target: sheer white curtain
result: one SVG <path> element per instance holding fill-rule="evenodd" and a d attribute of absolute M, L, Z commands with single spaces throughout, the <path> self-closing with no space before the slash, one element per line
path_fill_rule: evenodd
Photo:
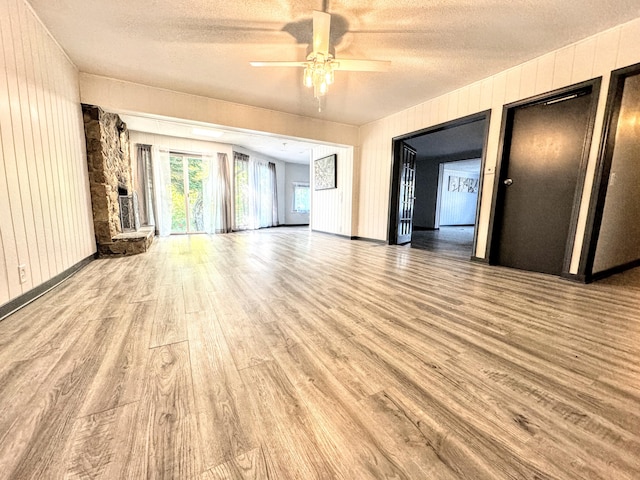
<path fill-rule="evenodd" d="M 264 214 L 264 208 L 261 208 L 266 193 L 262 174 L 266 165 L 250 158 L 250 173 L 249 177 L 250 187 L 251 208 L 250 213 L 250 220 L 249 224 L 251 229 L 257 229 L 268 226 L 266 217 Z"/>
<path fill-rule="evenodd" d="M 268 165 L 269 178 L 271 194 L 271 226 L 279 226 L 278 209 L 278 199 L 277 182 L 276 167 L 275 163 L 270 162 Z"/>
<path fill-rule="evenodd" d="M 216 233 L 216 220 L 217 216 L 216 193 L 217 171 L 217 162 L 211 153 L 204 153 L 202 156 L 202 170 L 207 173 L 203 177 L 203 182 L 202 186 L 203 192 L 203 220 L 204 226 L 203 230 L 207 233 Z"/>
<path fill-rule="evenodd" d="M 204 206 L 203 210 L 204 224 L 204 231 L 211 234 L 218 233 L 227 233 L 232 231 L 231 205 L 232 197 L 230 182 L 228 161 L 227 154 L 218 152 L 215 158 L 212 154 L 204 154 L 202 159 L 205 164 L 203 167 L 208 173 L 203 180 L 203 192 Z"/>
<path fill-rule="evenodd" d="M 242 230 L 250 228 L 250 207 L 249 168 L 249 156 L 237 152 L 233 152 L 234 158 L 234 185 L 235 205 L 234 230 Z"/>
<path fill-rule="evenodd" d="M 170 154 L 169 150 L 153 145 L 152 152 L 153 172 L 156 213 L 156 234 L 163 236 L 167 236 L 171 234 L 172 216 L 171 175 L 170 166 Z"/>
<path fill-rule="evenodd" d="M 276 164 L 257 160 L 245 155 L 234 152 L 234 169 L 236 193 L 235 202 L 236 215 L 235 229 L 256 229 L 278 225 L 278 217 L 277 213 L 278 207 L 276 169 Z"/>

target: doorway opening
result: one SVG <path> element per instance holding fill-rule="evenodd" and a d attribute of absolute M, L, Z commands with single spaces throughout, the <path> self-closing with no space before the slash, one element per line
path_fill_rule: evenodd
<path fill-rule="evenodd" d="M 638 163 L 640 156 L 640 63 L 612 72 L 605 113 L 604 136 L 599 157 L 596 173 L 581 260 L 577 276 L 587 282 L 596 280 L 640 266 L 640 167 Z M 636 276 L 640 270 L 635 270 Z"/>
<path fill-rule="evenodd" d="M 489 117 L 490 111 L 486 111 L 396 138 L 392 141 L 394 153 L 390 208 L 388 244 L 410 244 L 412 248 L 418 248 L 461 258 L 471 259 L 475 251 L 476 231 L 483 174 L 484 156 L 488 134 Z M 407 166 L 407 152 L 415 151 L 414 170 Z"/>
<path fill-rule="evenodd" d="M 204 181 L 209 175 L 209 167 L 208 162 L 203 162 L 202 157 L 171 152 L 169 156 L 171 180 L 171 234 L 204 233 Z"/>

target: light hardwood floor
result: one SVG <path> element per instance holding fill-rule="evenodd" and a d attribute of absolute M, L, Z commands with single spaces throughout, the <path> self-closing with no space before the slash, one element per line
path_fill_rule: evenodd
<path fill-rule="evenodd" d="M 82 478 L 117 479 L 411 479 L 639 479 L 640 470 L 640 270 L 586 286 L 547 276 L 473 263 L 410 248 L 352 241 L 295 228 L 223 235 L 158 239 L 149 253 L 135 257 L 98 260 L 37 301 L 0 323 L 0 478 L 13 480 Z"/>
<path fill-rule="evenodd" d="M 454 256 L 468 261 L 473 254 L 474 226 L 442 226 L 436 230 L 413 230 L 411 238 L 411 247 L 425 250 L 441 255 Z"/>

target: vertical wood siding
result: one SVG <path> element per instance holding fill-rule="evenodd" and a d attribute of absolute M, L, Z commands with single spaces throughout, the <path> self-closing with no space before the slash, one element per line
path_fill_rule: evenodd
<path fill-rule="evenodd" d="M 310 223 L 313 230 L 348 236 L 352 236 L 352 207 L 353 191 L 354 149 L 348 147 L 323 146 L 312 149 L 311 180 L 312 197 Z M 314 168 L 313 161 L 331 154 L 337 154 L 337 189 L 314 190 Z"/>
<path fill-rule="evenodd" d="M 78 81 L 78 72 L 23 0 L 0 0 L 0 249 L 0 305 L 45 282 L 95 252 Z M 26 265 L 27 283 L 19 284 L 18 265 Z"/>

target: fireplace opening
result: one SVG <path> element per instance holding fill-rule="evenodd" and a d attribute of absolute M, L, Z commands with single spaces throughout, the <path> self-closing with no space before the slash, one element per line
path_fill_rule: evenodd
<path fill-rule="evenodd" d="M 120 218 L 122 231 L 126 232 L 139 231 L 139 219 L 138 200 L 136 191 L 130 195 L 126 194 L 126 189 L 125 194 L 119 196 Z"/>

